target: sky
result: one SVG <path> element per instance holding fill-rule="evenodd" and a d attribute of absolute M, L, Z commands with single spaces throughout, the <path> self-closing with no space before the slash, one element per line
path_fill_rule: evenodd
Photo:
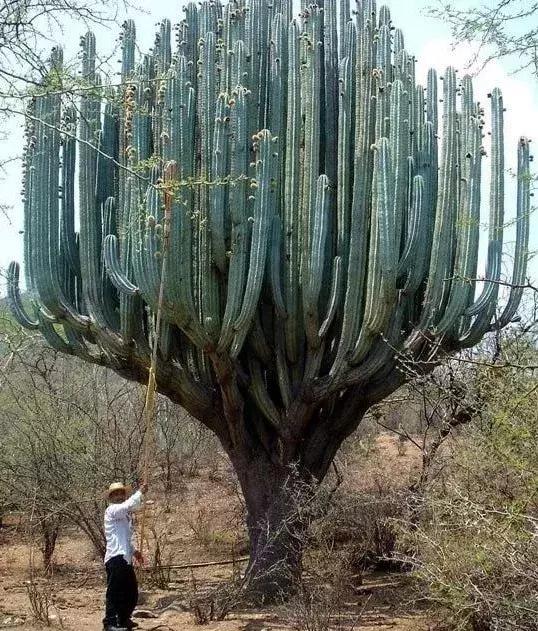
<path fill-rule="evenodd" d="M 403 29 L 407 49 L 417 57 L 417 80 L 425 83 L 428 67 L 435 67 L 441 74 L 448 65 L 454 65 L 463 74 L 468 71 L 474 74 L 476 68 L 468 67 L 468 61 L 473 58 L 474 48 L 468 44 L 452 48 L 449 28 L 445 22 L 428 17 L 424 10 L 429 0 L 408 1 L 388 0 L 384 3 L 391 9 L 394 25 Z M 527 72 L 513 74 L 510 62 L 495 62 L 489 64 L 474 77 L 475 93 L 482 103 L 488 104 L 487 94 L 496 86 L 502 89 L 507 110 L 505 118 L 506 169 L 515 169 L 518 138 L 523 135 L 538 139 L 538 80 Z M 4 174 L 0 174 L 0 205 L 8 207 L 7 216 L 0 216 L 0 268 L 4 269 L 12 259 L 22 261 L 23 238 L 21 232 L 23 221 L 20 193 L 21 171 L 20 159 L 7 164 Z M 129 9 L 128 16 L 135 19 L 137 28 L 137 39 L 143 51 L 152 45 L 157 21 L 167 16 L 173 23 L 181 20 L 183 1 L 173 2 L 162 0 L 138 0 L 138 10 Z M 23 142 L 23 120 L 19 117 L 11 120 L 5 129 L 6 138 L 0 145 L 0 159 L 15 158 L 20 155 Z M 83 23 L 66 23 L 62 30 L 51 34 L 51 45 L 56 41 L 62 44 L 67 58 L 73 58 L 78 51 L 79 39 L 86 29 Z M 119 26 L 95 28 L 98 50 L 108 55 L 117 44 Z M 515 215 L 515 183 L 513 177 L 507 174 L 506 185 L 506 221 Z M 509 263 L 510 255 L 513 250 L 514 228 L 505 230 L 505 263 Z M 531 234 L 530 251 L 538 251 L 538 219 L 535 212 Z M 529 273 L 532 280 L 538 280 L 538 256 L 530 262 Z M 481 223 L 485 226 L 488 214 L 486 181 L 484 192 Z M 460 6 L 470 6 L 472 0 L 451 3 Z M 123 11 L 118 16 L 118 25 L 127 15 Z M 486 158 L 484 173 L 490 167 Z M 482 238 L 482 253 L 486 244 Z M 508 274 L 510 270 L 508 265 L 505 270 Z"/>

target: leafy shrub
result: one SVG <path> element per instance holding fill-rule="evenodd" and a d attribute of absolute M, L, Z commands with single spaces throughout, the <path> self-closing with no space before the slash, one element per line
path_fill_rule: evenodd
<path fill-rule="evenodd" d="M 482 404 L 475 422 L 451 441 L 451 457 L 447 462 L 442 479 L 428 490 L 423 498 L 419 521 L 407 527 L 406 541 L 415 551 L 413 562 L 430 598 L 443 607 L 446 624 L 451 628 L 479 631 L 535 631 L 538 627 L 538 449 L 538 387 L 533 373 L 516 368 L 500 368 L 487 366 L 476 369 L 475 382 Z"/>

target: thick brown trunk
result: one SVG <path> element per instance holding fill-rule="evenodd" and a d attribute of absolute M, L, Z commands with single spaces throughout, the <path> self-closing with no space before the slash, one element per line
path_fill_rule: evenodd
<path fill-rule="evenodd" d="M 242 432 L 236 432 L 233 441 L 223 434 L 219 437 L 232 462 L 241 486 L 247 510 L 247 525 L 250 541 L 250 560 L 246 575 L 249 593 L 257 600 L 267 602 L 285 598 L 291 593 L 300 571 L 307 530 L 312 517 L 312 509 L 319 510 L 318 501 L 312 502 L 314 491 L 325 476 L 342 442 L 358 425 L 366 408 L 353 401 L 343 400 L 339 409 L 333 408 L 323 417 L 310 415 L 311 425 L 298 418 L 294 428 L 302 428 L 302 432 L 277 432 L 256 418 L 249 417 Z"/>
<path fill-rule="evenodd" d="M 250 541 L 250 559 L 246 574 L 249 595 L 256 601 L 269 602 L 287 597 L 292 590 L 301 568 L 301 563 L 307 524 L 304 515 L 304 506 L 309 494 L 315 485 L 309 473 L 297 465 L 285 465 L 270 461 L 262 451 L 253 456 L 250 452 L 248 459 L 244 457 L 234 458 L 234 463 L 242 489 L 247 509 L 247 525 Z"/>

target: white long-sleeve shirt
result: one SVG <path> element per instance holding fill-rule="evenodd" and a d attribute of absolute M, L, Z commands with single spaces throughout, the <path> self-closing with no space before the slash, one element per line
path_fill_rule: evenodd
<path fill-rule="evenodd" d="M 139 508 L 142 502 L 142 495 L 141 491 L 137 491 L 122 503 L 111 504 L 106 508 L 104 518 L 104 528 L 106 539 L 106 550 L 104 562 L 118 555 L 123 555 L 125 559 L 128 563 L 132 563 L 134 548 L 132 541 L 133 533 L 133 529 L 132 512 Z"/>

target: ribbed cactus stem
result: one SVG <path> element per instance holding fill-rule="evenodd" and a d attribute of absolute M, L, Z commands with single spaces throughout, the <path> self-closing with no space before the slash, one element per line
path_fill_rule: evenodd
<path fill-rule="evenodd" d="M 144 381 L 152 344 L 158 343 L 158 387 L 224 435 L 229 454 L 246 437 L 258 436 L 266 452 L 279 445 L 279 457 L 292 461 L 306 444 L 337 443 L 353 425 L 342 408 L 361 412 L 402 383 L 397 357 L 456 350 L 478 343 L 487 332 L 513 321 L 522 295 L 528 257 L 530 197 L 529 140 L 519 141 L 515 253 L 510 296 L 496 320 L 503 259 L 504 191 L 503 97 L 498 89 L 491 90 L 491 112 L 484 113 L 476 101 L 471 78 L 446 68 L 441 91 L 435 69 L 417 82 L 415 61 L 386 6 L 377 10 L 374 0 L 336 6 L 336 0 L 303 4 L 296 17 L 290 0 L 206 0 L 186 5 L 173 47 L 170 21 L 160 23 L 152 51 L 138 54 L 134 22 L 127 20 L 122 30 L 121 87 L 102 85 L 96 69 L 96 39 L 91 32 L 82 37 L 82 89 L 78 106 L 46 86 L 63 82 L 62 49 L 53 50 L 49 77 L 28 106 L 24 162 L 25 276 L 29 298 L 20 300 L 17 265 L 9 268 L 9 298 L 16 317 L 24 326 L 40 330 L 55 348 L 112 367 L 131 378 Z M 482 188 L 489 182 L 489 234 L 483 283 L 478 282 Z M 160 289 L 163 293 L 163 329 L 159 341 L 152 334 Z M 491 137 L 483 147 L 484 120 L 491 121 Z M 161 276 L 163 254 L 167 256 L 167 277 Z"/>
<path fill-rule="evenodd" d="M 509 299 L 496 325 L 498 328 L 502 328 L 511 322 L 517 311 L 524 289 L 526 268 L 529 255 L 528 249 L 530 213 L 530 190 L 531 176 L 529 170 L 529 142 L 527 138 L 522 137 L 519 142 L 518 151 L 517 186 L 516 244 L 515 255 Z"/>

